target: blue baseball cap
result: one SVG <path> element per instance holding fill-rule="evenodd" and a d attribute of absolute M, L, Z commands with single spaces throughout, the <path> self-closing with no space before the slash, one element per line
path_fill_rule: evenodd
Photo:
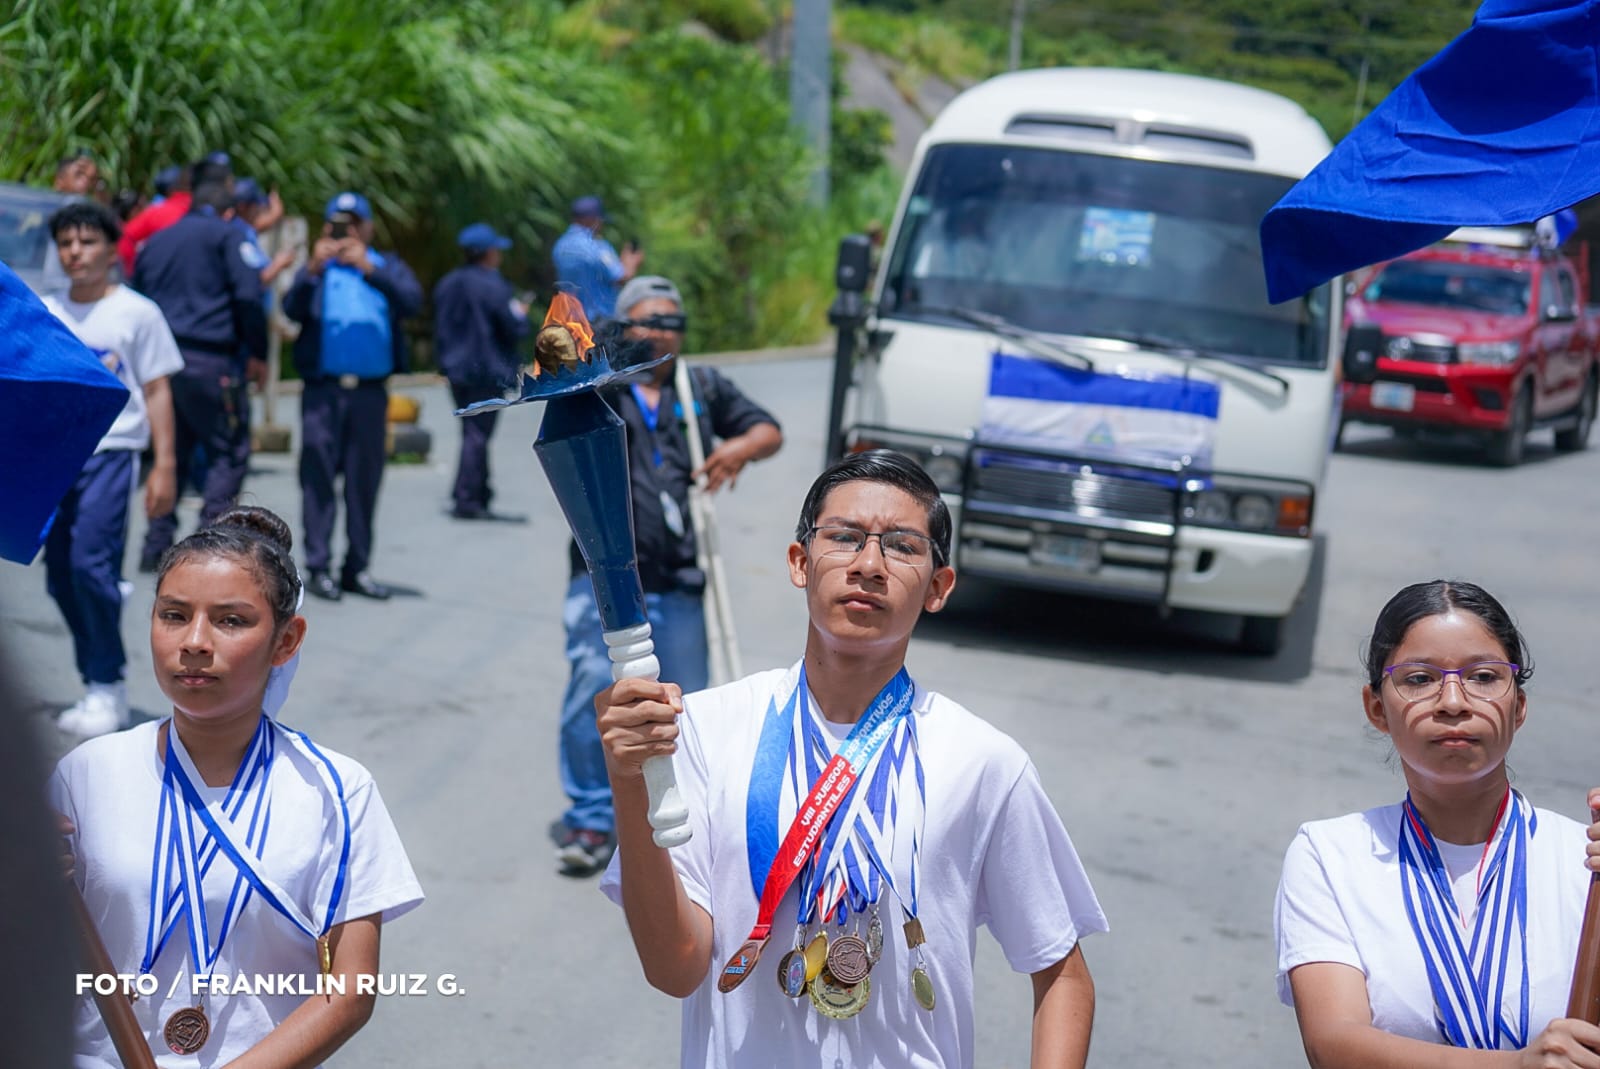
<path fill-rule="evenodd" d="M 234 204 L 239 205 L 264 205 L 269 203 L 269 197 L 258 181 L 252 178 L 246 177 L 236 179 L 234 189 Z"/>
<path fill-rule="evenodd" d="M 338 193 L 329 201 L 325 210 L 325 220 L 331 220 L 336 214 L 351 214 L 362 221 L 370 221 L 372 217 L 370 203 L 362 194 L 351 191 Z"/>
<path fill-rule="evenodd" d="M 156 192 L 163 196 L 168 195 L 176 186 L 182 176 L 182 169 L 176 166 L 169 166 L 158 171 L 154 177 L 153 182 Z"/>
<path fill-rule="evenodd" d="M 489 224 L 480 222 L 467 226 L 458 234 L 458 244 L 461 248 L 478 250 L 499 249 L 503 250 L 511 247 L 512 241 L 508 238 L 497 233 Z"/>
<path fill-rule="evenodd" d="M 605 219 L 606 215 L 601 197 L 593 195 L 587 195 L 573 201 L 571 207 L 572 218 L 587 218 L 591 217 Z"/>
<path fill-rule="evenodd" d="M 227 152 L 218 150 L 209 153 L 203 158 L 202 162 L 222 167 L 231 167 L 231 157 Z"/>

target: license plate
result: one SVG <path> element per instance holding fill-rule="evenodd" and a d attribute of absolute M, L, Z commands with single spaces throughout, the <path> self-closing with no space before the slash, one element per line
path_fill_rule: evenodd
<path fill-rule="evenodd" d="M 1415 387 L 1407 383 L 1375 382 L 1371 388 L 1371 403 L 1374 408 L 1408 412 L 1414 408 Z"/>
<path fill-rule="evenodd" d="M 1101 564 L 1101 547 L 1099 542 L 1084 537 L 1052 534 L 1036 534 L 1028 556 L 1033 563 L 1088 573 L 1098 570 Z"/>

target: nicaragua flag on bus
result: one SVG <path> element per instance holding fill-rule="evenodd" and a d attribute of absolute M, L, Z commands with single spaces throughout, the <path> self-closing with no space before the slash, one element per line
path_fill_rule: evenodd
<path fill-rule="evenodd" d="M 1526 225 L 1600 193 L 1600 0 L 1484 0 L 1469 29 L 1409 77 L 1265 215 L 1260 229 L 1270 301 L 1289 300 L 1343 272 L 1396 257 L 1436 242 L 1460 226 Z"/>
<path fill-rule="evenodd" d="M 1220 387 L 1214 381 L 1166 375 L 1127 376 L 1070 368 L 1028 357 L 995 352 L 992 359 L 989 389 L 982 407 L 981 439 L 987 444 L 1091 455 L 1160 466 L 1210 468 L 1220 403 Z"/>

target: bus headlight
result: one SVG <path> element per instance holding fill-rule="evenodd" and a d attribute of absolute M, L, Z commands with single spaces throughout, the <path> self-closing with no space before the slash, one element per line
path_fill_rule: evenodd
<path fill-rule="evenodd" d="M 1218 476 L 1211 478 L 1189 478 L 1183 485 L 1181 517 L 1185 524 L 1296 537 L 1310 537 L 1313 493 L 1310 485 L 1236 476 Z"/>
<path fill-rule="evenodd" d="M 963 489 L 968 446 L 965 440 L 911 432 L 891 431 L 873 427 L 858 427 L 847 435 L 846 451 L 852 453 L 884 448 L 905 454 L 918 462 L 944 494 L 960 494 Z"/>

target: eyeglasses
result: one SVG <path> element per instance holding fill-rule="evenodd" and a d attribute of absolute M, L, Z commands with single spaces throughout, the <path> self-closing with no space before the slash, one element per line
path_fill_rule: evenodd
<path fill-rule="evenodd" d="M 682 333 L 687 329 L 687 317 L 682 314 L 660 314 L 637 320 L 626 320 L 627 325 L 647 330 Z"/>
<path fill-rule="evenodd" d="M 1492 702 L 1506 696 L 1513 688 L 1521 666 L 1503 661 L 1486 661 L 1468 665 L 1458 669 L 1448 669 L 1425 663 L 1402 663 L 1385 668 L 1384 673 L 1402 699 L 1413 701 L 1429 699 L 1441 692 L 1447 677 L 1454 675 L 1467 698 Z"/>
<path fill-rule="evenodd" d="M 869 539 L 876 538 L 885 557 L 891 561 L 912 566 L 920 566 L 930 562 L 932 555 L 932 538 L 916 532 L 904 531 L 871 532 L 848 526 L 818 526 L 810 529 L 808 538 L 820 556 L 846 558 L 854 558 L 863 551 Z"/>

